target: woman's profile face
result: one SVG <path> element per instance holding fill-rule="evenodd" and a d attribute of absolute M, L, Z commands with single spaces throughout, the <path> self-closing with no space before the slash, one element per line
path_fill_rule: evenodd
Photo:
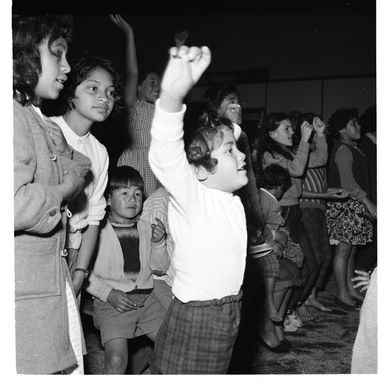
<path fill-rule="evenodd" d="M 269 133 L 271 138 L 277 142 L 283 145 L 288 146 L 292 146 L 292 141 L 293 131 L 291 123 L 292 122 L 288 119 L 283 119 L 280 123 L 277 129 Z"/>

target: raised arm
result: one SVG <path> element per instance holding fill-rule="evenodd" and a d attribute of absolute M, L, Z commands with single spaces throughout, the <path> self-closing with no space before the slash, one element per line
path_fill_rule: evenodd
<path fill-rule="evenodd" d="M 325 129 L 325 125 L 318 116 L 314 116 L 313 125 L 315 131 L 314 142 L 315 147 L 313 151 L 310 151 L 309 156 L 308 167 L 312 168 L 313 167 L 318 167 L 325 166 L 327 162 L 328 158 L 328 146 L 326 140 L 325 134 L 324 133 Z"/>
<path fill-rule="evenodd" d="M 126 106 L 130 108 L 136 103 L 137 97 L 138 71 L 136 52 L 133 29 L 122 17 L 119 13 L 115 15 L 110 15 L 111 21 L 124 33 L 126 46 L 125 54 L 126 56 L 126 72 L 125 95 L 125 100 Z"/>
<path fill-rule="evenodd" d="M 179 48 L 174 47 L 170 48 L 170 57 L 162 81 L 160 98 L 156 103 L 151 132 L 152 138 L 148 156 L 150 165 L 157 178 L 184 210 L 192 208 L 198 197 L 190 192 L 200 188 L 196 177 L 187 161 L 183 139 L 183 117 L 185 109 L 183 99 L 209 65 L 211 57 L 209 49 L 205 47 L 200 48 L 183 46 Z"/>

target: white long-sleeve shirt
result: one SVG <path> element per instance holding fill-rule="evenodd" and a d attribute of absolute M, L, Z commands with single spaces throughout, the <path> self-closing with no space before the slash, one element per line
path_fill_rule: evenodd
<path fill-rule="evenodd" d="M 88 225 L 98 225 L 105 215 L 106 201 L 104 197 L 104 193 L 108 179 L 108 172 L 109 160 L 108 153 L 105 146 L 97 140 L 95 136 L 90 133 L 83 136 L 77 135 L 68 125 L 65 121 L 62 116 L 50 117 L 50 119 L 60 127 L 69 145 L 81 153 L 88 156 L 92 160 L 91 172 L 84 190 L 84 194 L 80 194 L 76 199 L 76 204 L 71 206 L 72 212 L 72 216 L 69 221 L 70 231 L 70 235 L 68 238 L 68 247 L 79 249 L 81 242 L 81 230 Z"/>
<path fill-rule="evenodd" d="M 183 118 L 185 111 L 185 105 L 179 113 L 169 113 L 161 109 L 157 101 L 151 130 L 152 138 L 149 154 L 149 163 L 155 175 L 170 194 L 168 214 L 169 227 L 175 244 L 173 263 L 175 274 L 172 289 L 174 295 L 183 302 L 198 300 L 220 299 L 226 296 L 238 294 L 242 284 L 245 267 L 247 239 L 246 224 L 244 209 L 239 197 L 229 193 L 207 187 L 198 181 L 186 157 L 183 138 Z"/>

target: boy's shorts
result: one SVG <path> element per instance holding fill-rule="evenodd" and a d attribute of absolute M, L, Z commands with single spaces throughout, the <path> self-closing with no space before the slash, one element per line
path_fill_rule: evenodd
<path fill-rule="evenodd" d="M 224 297 L 225 298 L 205 301 L 192 301 L 185 304 L 175 297 L 172 301 L 156 339 L 154 352 L 155 358 L 155 370 L 162 374 L 225 374 L 229 366 L 235 341 L 237 337 L 240 320 L 241 302 L 242 292 L 237 295 Z"/>
<path fill-rule="evenodd" d="M 165 310 L 152 292 L 144 301 L 144 306 L 135 310 L 129 311 L 122 313 L 118 311 L 110 304 L 95 298 L 93 305 L 94 309 L 93 316 L 94 324 L 96 328 L 100 329 L 102 345 L 111 340 L 120 338 L 129 339 L 143 335 L 147 335 L 153 333 L 157 333 L 163 321 L 165 314 Z"/>

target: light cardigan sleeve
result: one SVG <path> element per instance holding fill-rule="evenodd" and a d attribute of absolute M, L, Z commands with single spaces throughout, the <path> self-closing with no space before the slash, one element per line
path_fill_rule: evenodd
<path fill-rule="evenodd" d="M 314 150 L 309 152 L 309 156 L 308 167 L 311 168 L 319 167 L 324 166 L 326 165 L 328 158 L 328 146 L 326 140 L 326 136 L 318 137 L 315 133 L 314 140 L 314 144 L 315 146 Z"/>
<path fill-rule="evenodd" d="M 303 175 L 308 160 L 308 156 L 310 144 L 306 142 L 301 141 L 295 154 L 293 160 L 289 160 L 281 155 L 277 154 L 273 155 L 268 151 L 263 154 L 263 168 L 265 168 L 271 164 L 277 164 L 288 170 L 289 174 L 293 177 L 299 177 Z"/>
<path fill-rule="evenodd" d="M 346 189 L 348 191 L 352 191 L 358 189 L 359 193 L 357 197 L 360 201 L 364 199 L 368 194 L 364 191 L 363 191 L 355 179 L 352 170 L 353 156 L 350 149 L 346 145 L 341 145 L 337 150 L 335 154 L 335 161 L 339 171 L 341 187 Z"/>
<path fill-rule="evenodd" d="M 104 302 L 107 302 L 107 299 L 110 292 L 114 289 L 113 286 L 104 281 L 102 278 L 93 272 L 92 271 L 89 277 L 88 276 L 88 280 L 89 284 L 86 287 L 86 291 L 92 295 L 93 296 L 99 299 Z"/>

